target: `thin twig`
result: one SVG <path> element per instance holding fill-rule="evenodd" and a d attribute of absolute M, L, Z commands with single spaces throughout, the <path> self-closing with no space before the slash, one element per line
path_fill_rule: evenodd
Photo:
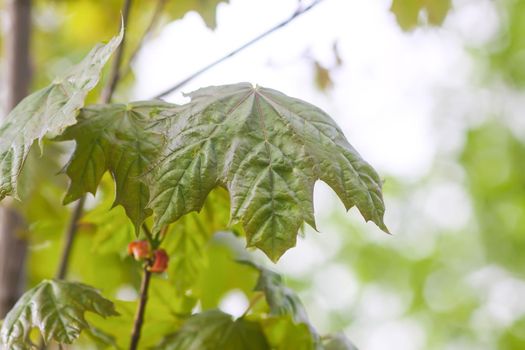
<path fill-rule="evenodd" d="M 151 279 L 152 272 L 148 270 L 149 264 L 144 267 L 144 273 L 141 285 L 139 306 L 138 304 L 132 332 L 130 345 L 129 350 L 137 350 L 141 334 L 141 331 L 144 320 L 144 316 L 146 308 L 148 296 L 148 291 Z"/>
<path fill-rule="evenodd" d="M 200 69 L 173 86 L 162 92 L 154 96 L 153 99 L 159 99 L 179 89 L 186 84 L 210 69 L 237 54 L 277 30 L 287 25 L 295 19 L 313 8 L 325 0 L 315 0 L 309 5 L 303 8 L 298 8 L 291 17 L 273 27 L 254 38 L 222 57 Z"/>
<path fill-rule="evenodd" d="M 127 29 L 127 25 L 129 20 L 129 15 L 131 7 L 132 0 L 125 0 L 122 13 L 124 30 L 122 41 L 116 52 L 115 57 L 112 63 L 111 72 L 110 76 L 106 85 L 103 90 L 101 95 L 101 99 L 102 103 L 109 103 L 111 100 L 121 75 L 120 74 L 120 68 L 123 56 L 125 45 L 125 41 Z"/>
<path fill-rule="evenodd" d="M 65 242 L 56 276 L 57 279 L 64 279 L 66 276 L 71 252 L 75 236 L 78 229 L 78 222 L 82 215 L 86 198 L 85 194 L 76 203 L 67 229 L 64 235 Z M 114 59 L 108 82 L 100 99 L 102 103 L 109 103 L 112 97 L 119 79 L 118 70 L 119 72 L 126 34 L 125 30 L 121 44 L 117 50 L 115 59 Z M 128 22 L 131 0 L 126 0 L 124 5 L 123 18 L 123 24 L 125 28 Z"/>
<path fill-rule="evenodd" d="M 250 301 L 250 302 L 247 308 L 243 314 L 242 314 L 241 318 L 244 318 L 252 309 L 262 298 L 264 295 L 264 294 L 260 292 L 256 294 L 255 294 Z"/>
<path fill-rule="evenodd" d="M 168 0 L 157 0 L 157 3 L 150 21 L 147 27 L 134 50 L 131 54 L 128 60 L 128 64 L 124 67 L 121 73 L 121 77 L 126 77 L 128 73 L 129 73 L 131 69 L 131 65 L 134 61 L 138 53 L 142 48 L 143 45 L 146 40 L 156 28 L 159 22 L 159 18 L 161 15 Z"/>
<path fill-rule="evenodd" d="M 81 217 L 83 208 L 85 201 L 86 197 L 82 196 L 76 204 L 73 210 L 67 230 L 64 236 L 64 244 L 60 261 L 56 276 L 57 279 L 64 279 L 66 276 L 69 264 L 69 260 L 75 235 L 78 230 L 78 223 Z"/>

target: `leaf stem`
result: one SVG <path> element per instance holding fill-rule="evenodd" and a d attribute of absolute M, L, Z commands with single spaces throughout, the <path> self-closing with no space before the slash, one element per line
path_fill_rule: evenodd
<path fill-rule="evenodd" d="M 154 96 L 153 99 L 159 99 L 173 92 L 178 90 L 189 82 L 212 68 L 242 51 L 248 47 L 254 44 L 270 34 L 287 25 L 295 19 L 307 12 L 325 0 L 314 0 L 312 3 L 305 7 L 299 7 L 290 17 L 264 32 L 232 51 L 222 57 L 198 70 L 173 86 Z"/>
<path fill-rule="evenodd" d="M 145 222 L 142 224 L 142 228 L 147 239 L 152 246 L 154 243 L 154 238 L 151 232 L 151 231 Z"/>
<path fill-rule="evenodd" d="M 140 296 L 140 300 L 137 309 L 136 313 L 132 332 L 130 345 L 129 349 L 134 350 L 138 349 L 138 344 L 140 339 L 142 326 L 144 321 L 144 316 L 146 308 L 148 297 L 148 292 L 151 279 L 152 272 L 148 270 L 150 264 L 149 263 L 144 266 L 144 272 L 142 281 L 141 285 Z"/>
<path fill-rule="evenodd" d="M 78 223 L 81 217 L 86 197 L 84 196 L 79 199 L 74 208 L 72 214 L 69 224 L 64 236 L 64 244 L 60 261 L 56 276 L 57 279 L 63 279 L 66 277 L 69 264 L 70 257 L 75 235 L 78 230 Z"/>
<path fill-rule="evenodd" d="M 242 314 L 241 318 L 244 318 L 249 312 L 261 299 L 264 295 L 264 293 L 259 292 L 252 297 L 248 306 L 244 313 Z"/>

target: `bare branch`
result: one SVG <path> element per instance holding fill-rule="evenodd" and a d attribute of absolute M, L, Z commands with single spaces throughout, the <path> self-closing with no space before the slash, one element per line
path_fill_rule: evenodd
<path fill-rule="evenodd" d="M 75 236 L 78 230 L 78 222 L 82 215 L 86 197 L 85 195 L 77 201 L 73 210 L 69 225 L 64 235 L 65 240 L 58 271 L 57 272 L 56 278 L 60 279 L 64 279 L 66 276 L 69 263 L 69 259 Z M 124 31 L 122 42 L 118 48 L 112 65 L 108 82 L 103 91 L 100 99 L 102 103 L 109 103 L 111 100 L 120 77 L 119 72 L 123 54 L 126 35 L 126 31 Z M 125 0 L 123 8 L 123 25 L 126 30 L 127 27 L 132 0 Z"/>
<path fill-rule="evenodd" d="M 316 0 L 306 7 L 300 7 L 295 11 L 291 17 L 262 33 L 224 56 L 200 69 L 178 83 L 153 97 L 153 99 L 159 99 L 175 91 L 176 91 L 189 82 L 202 74 L 212 68 L 242 51 L 248 47 L 254 44 L 270 34 L 284 27 L 303 14 L 307 12 L 325 0 Z"/>
<path fill-rule="evenodd" d="M 78 230 L 78 223 L 81 217 L 84 204 L 86 198 L 84 195 L 76 204 L 73 210 L 67 230 L 64 236 L 64 244 L 61 257 L 56 275 L 56 279 L 64 279 L 66 276 L 69 264 L 69 260 L 75 235 Z"/>
<path fill-rule="evenodd" d="M 151 279 L 152 272 L 149 271 L 149 263 L 144 268 L 142 281 L 141 286 L 140 295 L 140 299 L 135 318 L 132 332 L 130 345 L 129 350 L 137 350 L 141 334 L 141 331 L 144 320 L 144 316 L 148 297 L 148 291 Z"/>
<path fill-rule="evenodd" d="M 122 42 L 118 48 L 112 63 L 111 72 L 107 83 L 101 95 L 101 103 L 109 103 L 111 100 L 117 85 L 120 78 L 120 69 L 124 52 L 125 46 L 127 27 L 129 20 L 129 16 L 132 0 L 125 0 L 122 13 L 124 30 Z"/>
<path fill-rule="evenodd" d="M 143 45 L 146 40 L 156 28 L 159 22 L 160 17 L 165 7 L 167 0 L 157 0 L 157 3 L 150 21 L 147 27 L 134 50 L 131 54 L 129 58 L 128 63 L 123 69 L 121 76 L 126 77 L 128 73 L 129 73 L 131 69 L 131 65 L 134 61 L 138 53 L 142 48 Z"/>

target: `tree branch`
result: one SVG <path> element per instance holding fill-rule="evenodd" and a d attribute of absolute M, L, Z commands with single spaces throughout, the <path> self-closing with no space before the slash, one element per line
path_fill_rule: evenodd
<path fill-rule="evenodd" d="M 84 195 L 77 201 L 73 210 L 69 225 L 64 235 L 65 241 L 56 277 L 63 280 L 66 276 L 71 252 L 75 236 L 78 229 L 78 222 L 82 214 L 85 202 L 86 196 Z M 111 100 L 119 80 L 119 72 L 123 54 L 126 35 L 126 31 L 125 29 L 121 43 L 118 48 L 112 65 L 108 82 L 103 91 L 100 99 L 102 103 L 109 103 Z M 132 0 L 125 0 L 123 8 L 123 25 L 126 30 L 128 24 L 131 5 Z"/>
<path fill-rule="evenodd" d="M 149 263 L 144 266 L 144 273 L 141 285 L 139 306 L 138 304 L 132 332 L 130 345 L 129 349 L 134 350 L 138 349 L 138 344 L 140 339 L 142 326 L 144 321 L 144 316 L 147 304 L 149 284 L 150 284 L 152 272 L 149 271 Z"/>
<path fill-rule="evenodd" d="M 178 90 L 189 82 L 202 74 L 212 68 L 242 51 L 248 47 L 254 44 L 270 34 L 287 25 L 295 19 L 307 12 L 325 0 L 315 0 L 309 5 L 303 8 L 299 7 L 292 16 L 280 23 L 257 36 L 224 56 L 202 68 L 187 77 L 178 83 L 164 91 L 154 96 L 153 99 L 159 99 L 173 92 Z"/>
<path fill-rule="evenodd" d="M 116 52 L 115 57 L 112 63 L 111 71 L 110 76 L 107 83 L 102 92 L 101 97 L 101 103 L 109 103 L 111 100 L 115 90 L 120 78 L 120 69 L 124 52 L 126 35 L 130 12 L 132 0 L 125 0 L 122 13 L 123 22 L 124 30 L 122 41 Z"/>
<path fill-rule="evenodd" d="M 2 89 L 5 93 L 5 102 L 2 115 L 6 116 L 28 93 L 31 80 L 30 53 L 31 29 L 31 12 L 32 4 L 31 0 L 11 0 L 4 1 L 5 13 L 5 32 L 3 38 L 4 67 L 2 83 Z M 25 229 L 25 221 L 19 212 L 10 204 L 3 202 L 0 208 L 0 319 L 4 318 L 7 313 L 14 305 L 25 289 L 27 241 L 17 234 Z"/>
<path fill-rule="evenodd" d="M 146 39 L 151 34 L 158 24 L 159 18 L 163 11 L 168 0 L 157 0 L 157 5 L 154 10 L 153 14 L 149 23 L 147 27 L 134 50 L 131 54 L 129 58 L 128 63 L 123 70 L 121 74 L 122 77 L 126 77 L 128 73 L 129 73 L 131 69 L 131 65 L 135 59 L 137 54 L 141 49 Z"/>
<path fill-rule="evenodd" d="M 75 234 L 78 230 L 78 223 L 81 217 L 84 204 L 86 197 L 82 196 L 76 204 L 73 210 L 67 230 L 64 236 L 64 244 L 58 270 L 57 269 L 56 278 L 59 279 L 63 279 L 66 277 L 69 264 L 69 260 L 71 253 L 72 248 Z"/>

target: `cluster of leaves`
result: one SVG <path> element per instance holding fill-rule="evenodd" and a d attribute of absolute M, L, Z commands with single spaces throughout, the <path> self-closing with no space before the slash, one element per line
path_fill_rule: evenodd
<path fill-rule="evenodd" d="M 343 334 L 329 335 L 320 337 L 310 323 L 303 306 L 296 294 L 284 285 L 281 276 L 267 269 L 250 262 L 243 261 L 260 272 L 255 291 L 260 294 L 255 294 L 254 300 L 245 314 L 234 320 L 231 315 L 218 310 L 210 310 L 194 315 L 187 319 L 176 333 L 166 336 L 156 349 L 182 349 L 186 350 L 195 349 L 211 350 L 218 349 L 252 349 L 256 350 L 277 349 L 292 349 L 305 350 L 309 349 L 326 350 L 355 350 L 354 346 Z M 254 311 L 258 298 L 264 296 L 266 302 L 265 306 Z"/>
<path fill-rule="evenodd" d="M 123 207 L 137 234 L 145 220 L 152 221 L 155 234 L 176 221 L 165 243 L 175 255 L 174 271 L 178 276 L 176 291 L 182 296 L 195 282 L 191 274 L 202 269 L 201 260 L 192 258 L 201 251 L 213 232 L 221 227 L 224 216 L 230 216 L 226 227 L 237 226 L 237 232 L 246 237 L 247 245 L 259 248 L 274 261 L 295 244 L 297 233 L 305 222 L 315 228 L 312 197 L 314 184 L 319 178 L 332 187 L 348 209 L 356 206 L 366 220 L 371 220 L 386 232 L 380 179 L 374 169 L 360 157 L 331 118 L 315 106 L 273 90 L 245 83 L 204 88 L 190 94 L 191 102 L 183 106 L 154 101 L 84 106 L 85 97 L 98 81 L 103 67 L 122 39 L 123 31 L 107 44 L 95 47 L 81 63 L 49 86 L 27 97 L 9 114 L 0 128 L 0 199 L 17 193 L 17 182 L 32 145 L 47 137 L 55 141 L 75 140 L 76 148 L 63 171 L 70 177 L 70 185 L 63 202 L 67 204 L 90 192 L 95 194 L 105 173 L 109 172 L 116 184 L 114 204 Z M 339 337 L 323 340 L 313 331 L 296 296 L 281 285 L 280 277 L 262 269 L 258 288 L 266 297 L 271 310 L 256 321 L 243 318 L 235 321 L 228 315 L 215 311 L 191 317 L 177 333 L 165 339 L 165 346 L 183 347 L 194 343 L 219 344 L 223 342 L 244 348 L 243 339 L 245 332 L 264 348 L 282 348 L 291 337 L 288 332 L 308 341 L 303 348 L 322 348 L 325 344 L 342 344 Z M 9 347 L 24 349 L 28 347 L 31 327 L 39 328 L 45 340 L 69 344 L 77 337 L 82 329 L 89 328 L 91 336 L 101 338 L 101 331 L 89 327 L 83 316 L 87 310 L 103 316 L 116 315 L 113 304 L 85 285 L 58 281 L 45 281 L 25 294 L 9 315 L 2 328 L 2 340 Z M 209 339 L 193 340 L 188 343 L 188 339 L 207 337 L 205 333 L 194 334 L 195 327 L 204 324 L 210 327 Z M 217 226 L 200 230 L 199 223 L 213 221 L 218 217 Z M 217 343 L 215 337 L 227 329 L 230 335 Z M 78 293 L 78 302 L 72 305 L 71 297 Z M 230 202 L 230 214 L 224 213 Z M 210 196 L 212 205 L 205 205 Z"/>
<path fill-rule="evenodd" d="M 0 129 L 0 198 L 16 193 L 17 178 L 32 143 L 46 136 L 59 136 L 57 140 L 76 140 L 77 147 L 65 169 L 71 180 L 65 203 L 78 199 L 86 192 L 95 193 L 103 174 L 109 169 L 117 185 L 115 205 L 121 204 L 137 229 L 152 211 L 154 215 L 154 232 L 188 214 L 201 209 L 210 191 L 220 186 L 228 189 L 231 202 L 231 223 L 242 222 L 249 246 L 260 247 L 271 259 L 276 260 L 295 243 L 297 233 L 304 221 L 315 228 L 312 199 L 314 182 L 320 178 L 334 189 L 348 209 L 356 205 L 366 220 L 371 220 L 387 232 L 383 220 L 384 206 L 381 193 L 381 182 L 376 172 L 356 152 L 330 117 L 316 107 L 273 90 L 261 87 L 253 87 L 248 83 L 204 88 L 190 94 L 191 102 L 182 106 L 156 101 L 88 106 L 82 109 L 83 99 L 96 82 L 102 66 L 121 39 L 122 33 L 107 45 L 98 47 L 69 75 L 25 99 L 14 109 Z"/>

